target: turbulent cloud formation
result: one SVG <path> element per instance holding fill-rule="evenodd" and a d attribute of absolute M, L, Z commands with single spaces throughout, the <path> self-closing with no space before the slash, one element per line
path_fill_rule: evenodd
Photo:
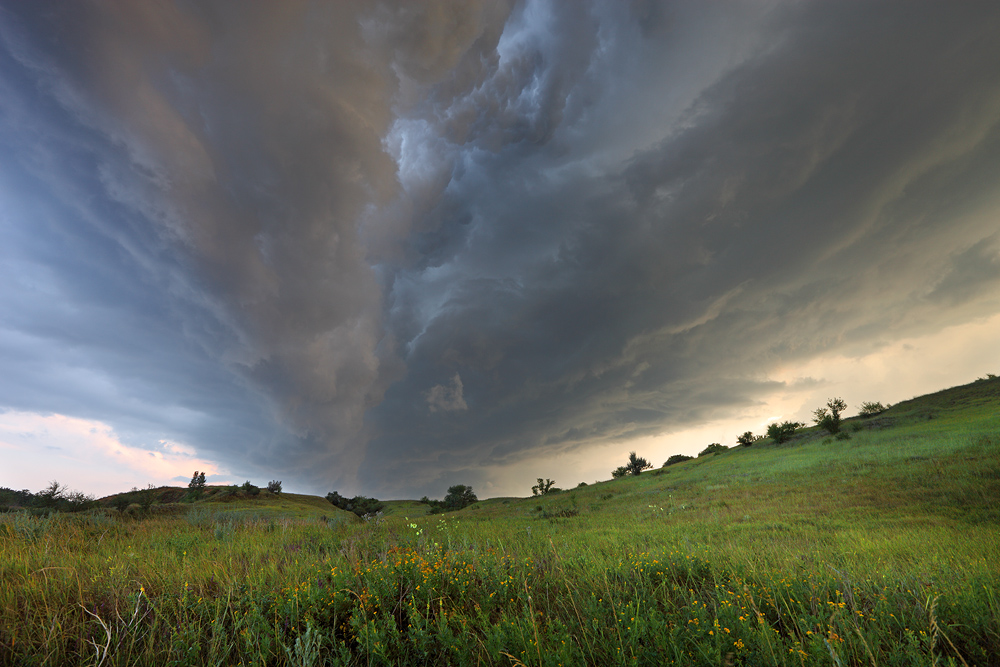
<path fill-rule="evenodd" d="M 461 410 L 467 410 L 468 408 L 463 396 L 463 385 L 460 377 L 457 372 L 452 380 L 452 385 L 449 387 L 442 385 L 437 385 L 431 388 L 427 395 L 427 403 L 431 412 Z"/>
<path fill-rule="evenodd" d="M 508 493 L 495 471 L 696 426 L 794 389 L 780 371 L 834 354 L 854 355 L 1000 312 L 1000 247 L 996 233 L 1000 182 L 1000 11 L 992 4 L 779 2 L 741 6 L 687 2 L 439 2 L 422 3 L 29 3 L 0 11 L 0 249 L 0 363 L 0 405 L 24 413 L 59 413 L 112 425 L 122 443 L 153 449 L 159 441 L 179 442 L 243 475 L 280 475 L 303 488 L 412 497 L 461 481 Z"/>

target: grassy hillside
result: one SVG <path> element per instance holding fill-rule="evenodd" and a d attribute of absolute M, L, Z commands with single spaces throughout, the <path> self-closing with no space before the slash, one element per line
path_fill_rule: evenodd
<path fill-rule="evenodd" d="M 987 380 L 902 402 L 874 418 L 845 420 L 846 441 L 809 428 L 781 447 L 767 441 L 621 479 L 538 497 L 490 499 L 453 514 L 431 515 L 416 501 L 390 501 L 382 518 L 365 521 L 341 513 L 323 499 L 291 494 L 261 498 L 211 498 L 148 518 L 132 519 L 113 510 L 45 518 L 16 513 L 0 516 L 0 664 L 519 665 L 948 665 L 1000 665 L 1000 380 Z"/>

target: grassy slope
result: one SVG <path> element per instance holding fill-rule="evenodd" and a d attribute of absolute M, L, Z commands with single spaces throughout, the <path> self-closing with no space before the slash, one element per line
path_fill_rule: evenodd
<path fill-rule="evenodd" d="M 433 517 L 416 501 L 390 501 L 380 522 L 329 521 L 339 511 L 321 498 L 291 494 L 178 505 L 189 515 L 120 523 L 98 516 L 45 522 L 0 515 L 0 660 L 26 661 L 26 656 L 57 655 L 56 663 L 98 662 L 83 637 L 103 637 L 104 630 L 78 611 L 78 599 L 105 619 L 126 618 L 149 597 L 151 632 L 112 625 L 121 664 L 285 663 L 312 622 L 349 664 L 366 664 L 381 646 L 388 664 L 513 664 L 505 652 L 528 664 L 936 664 L 1000 664 L 1000 380 L 989 380 L 916 398 L 868 420 L 846 420 L 850 440 L 837 440 L 810 428 L 782 447 L 765 442 L 642 474 L 541 497 L 489 499 L 458 512 Z"/>

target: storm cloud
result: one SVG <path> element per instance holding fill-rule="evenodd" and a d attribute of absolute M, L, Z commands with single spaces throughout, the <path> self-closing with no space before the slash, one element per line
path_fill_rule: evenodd
<path fill-rule="evenodd" d="M 0 363 L 0 405 L 17 410 L 103 420 L 137 448 L 179 441 L 242 475 L 274 475 L 304 489 L 415 497 L 460 482 L 508 493 L 495 471 L 543 457 L 585 457 L 597 447 L 675 431 L 741 411 L 790 386 L 773 373 L 824 354 L 865 354 L 887 344 L 1000 313 L 1000 244 L 997 240 L 1000 154 L 1000 12 L 993 3 L 772 3 L 749 6 L 682 2 L 441 2 L 423 3 L 28 3 L 0 11 L 0 239 Z"/>

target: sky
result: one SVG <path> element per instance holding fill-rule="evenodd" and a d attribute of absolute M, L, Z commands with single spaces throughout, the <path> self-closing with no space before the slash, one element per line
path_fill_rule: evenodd
<path fill-rule="evenodd" d="M 53 480 L 98 496 L 148 485 L 185 485 L 196 469 L 218 484 L 282 480 L 285 491 L 399 498 L 442 497 L 452 484 L 471 484 L 480 497 L 527 496 L 537 476 L 565 487 L 607 478 L 634 450 L 655 464 L 784 420 L 806 421 L 830 397 L 843 397 L 854 415 L 864 400 L 893 403 L 1000 371 L 1000 4 L 993 2 L 763 0 L 759 2 L 492 0 L 255 3 L 191 0 L 94 0 L 0 5 L 0 486 L 38 491 Z"/>

